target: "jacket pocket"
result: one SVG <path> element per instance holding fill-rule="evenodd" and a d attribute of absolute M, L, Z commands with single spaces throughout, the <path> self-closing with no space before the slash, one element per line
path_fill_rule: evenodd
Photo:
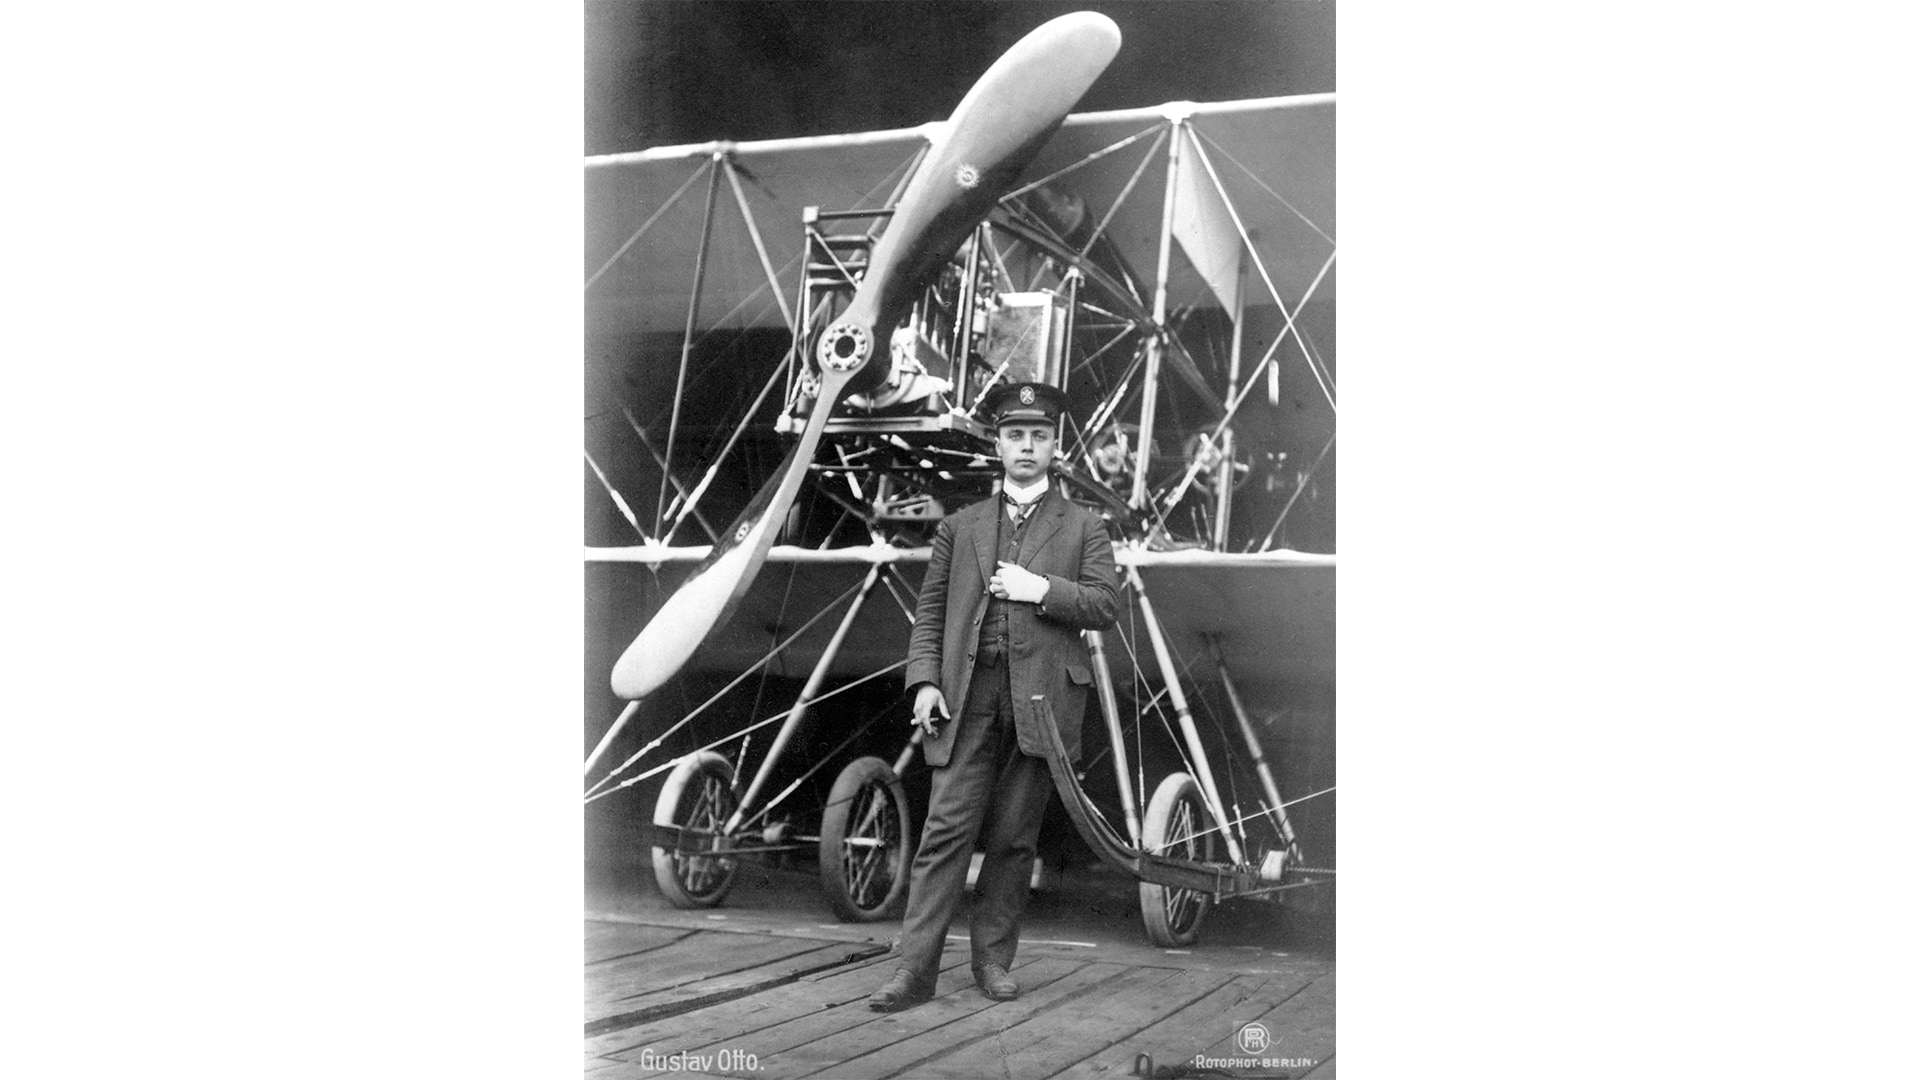
<path fill-rule="evenodd" d="M 1092 676 L 1090 670 L 1082 665 L 1068 663 L 1065 667 L 1069 679 L 1072 683 L 1082 686 L 1092 686 Z"/>

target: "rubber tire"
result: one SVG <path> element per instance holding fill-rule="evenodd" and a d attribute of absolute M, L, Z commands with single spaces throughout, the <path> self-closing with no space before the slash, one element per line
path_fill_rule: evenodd
<path fill-rule="evenodd" d="M 837 777 L 823 814 L 819 852 L 821 876 L 829 904 L 838 918 L 847 922 L 872 922 L 899 918 L 904 905 L 912 856 L 911 823 L 904 787 L 887 762 L 870 755 L 851 762 Z M 848 837 L 880 840 L 878 846 L 849 847 Z"/>
<path fill-rule="evenodd" d="M 705 751 L 683 758 L 672 771 L 657 800 L 653 821 L 657 824 L 718 831 L 732 814 L 736 804 L 732 789 L 732 767 L 717 753 Z M 717 906 L 732 886 L 738 866 L 738 857 L 688 854 L 654 845 L 652 858 L 656 881 L 665 899 L 682 909 Z M 728 851 L 732 845 L 724 838 L 714 837 L 702 851 Z"/>
<path fill-rule="evenodd" d="M 1215 834 L 1209 833 L 1196 839 L 1191 834 L 1212 828 L 1212 823 L 1196 780 L 1186 773 L 1174 773 L 1163 779 L 1154 792 L 1143 825 L 1143 843 L 1148 852 L 1199 861 L 1213 861 Z M 1191 946 L 1199 937 L 1200 928 L 1215 899 L 1210 893 L 1140 882 L 1138 888 L 1143 922 L 1148 938 L 1156 945 L 1167 949 Z"/>

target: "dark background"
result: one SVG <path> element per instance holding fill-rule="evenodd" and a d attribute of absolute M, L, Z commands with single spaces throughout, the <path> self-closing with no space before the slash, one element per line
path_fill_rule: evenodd
<path fill-rule="evenodd" d="M 1122 51 L 1074 111 L 1083 112 L 1156 105 L 1172 100 L 1216 101 L 1334 91 L 1334 4 L 1317 0 L 1183 0 L 1179 2 L 995 2 L 935 0 L 764 2 L 639 1 L 587 3 L 585 148 L 588 155 L 718 139 L 747 140 L 909 127 L 946 118 L 980 73 L 1025 33 L 1053 17 L 1079 10 L 1098 10 L 1117 21 L 1123 36 Z"/>

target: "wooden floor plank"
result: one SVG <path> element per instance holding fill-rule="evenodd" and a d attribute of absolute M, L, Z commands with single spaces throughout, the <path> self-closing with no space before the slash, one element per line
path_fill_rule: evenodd
<path fill-rule="evenodd" d="M 1097 994 L 1088 994 L 1036 1015 L 997 1027 L 989 1036 L 911 1067 L 911 1076 L 949 1080 L 973 1080 L 980 1077 L 1045 1078 L 1094 1055 L 1219 988 L 1234 977 L 1231 973 L 1197 970 L 1172 971 L 1132 968 L 1102 984 Z"/>
<path fill-rule="evenodd" d="M 1335 1049 L 1335 975 L 1328 971 L 1256 1019 L 1267 1028 L 1271 1044 L 1265 1054 L 1281 1060 L 1283 1070 L 1297 1077 L 1309 1069 L 1317 1069 L 1318 1063 L 1332 1057 Z M 1228 1036 L 1209 1047 L 1204 1053 L 1213 1057 L 1245 1056 L 1235 1045 L 1234 1036 Z"/>
<path fill-rule="evenodd" d="M 1238 975 L 1181 1009 L 1049 1077 L 1049 1080 L 1099 1080 L 1130 1076 L 1139 1053 L 1149 1054 L 1155 1067 L 1186 1063 L 1215 1045 L 1230 1039 L 1247 1022 L 1265 1015 L 1323 973 L 1325 969 L 1304 967 L 1288 976 Z"/>
<path fill-rule="evenodd" d="M 865 1009 L 863 997 L 834 1008 L 764 1029 L 742 1038 L 725 1040 L 726 1045 L 758 1055 L 760 1070 L 738 1075 L 759 1080 L 791 1080 L 816 1074 L 830 1077 L 865 1076 L 871 1069 L 864 1060 L 850 1060 L 994 1006 L 972 985 L 967 954 L 948 955 L 952 962 L 940 978 L 940 993 L 932 1000 L 900 1013 L 882 1014 Z M 1028 978 L 1044 984 L 1071 973 L 1078 965 L 1064 961 L 1039 959 L 1015 966 Z"/>
<path fill-rule="evenodd" d="M 658 1001 L 670 1000 L 669 995 L 697 996 L 693 988 L 744 972 L 750 972 L 804 955 L 824 951 L 845 951 L 845 944 L 815 940 L 727 934 L 699 934 L 641 954 L 587 967 L 585 992 L 586 1018 L 590 1021 L 638 1009 Z"/>
<path fill-rule="evenodd" d="M 884 982 L 898 960 L 893 956 L 879 956 L 738 999 L 587 1039 L 587 1053 L 592 1056 L 611 1056 L 671 1039 L 676 1047 L 702 1048 L 728 1036 L 742 1035 L 857 999 L 862 1000 Z"/>
<path fill-rule="evenodd" d="M 1015 1002 L 1004 1003 L 869 1054 L 849 1066 L 861 1070 L 857 1075 L 881 1077 L 919 1077 L 929 1060 L 949 1050 L 992 1037 L 1005 1028 L 1089 995 L 1100 996 L 1115 979 L 1123 977 L 1130 969 L 1123 966 L 1095 963 L 1084 965 L 1069 975 L 1042 986 L 1034 985 L 1028 977 L 1020 977 L 1023 993 Z M 840 1075 L 829 1069 L 818 1074 L 822 1079 Z M 1170 976 L 1172 972 L 1157 972 L 1160 977 Z"/>
<path fill-rule="evenodd" d="M 791 1075 L 779 1065 L 793 1047 L 828 1041 L 838 1047 L 850 1029 L 890 1018 L 865 1008 L 865 998 L 885 983 L 893 963 L 884 963 L 849 974 L 828 988 L 834 1004 L 827 1008 L 806 1007 L 784 1018 L 773 1017 L 748 1019 L 753 1026 L 725 1030 L 725 1014 L 714 1017 L 711 1025 L 703 1019 L 685 1035 L 664 1024 L 656 1027 L 654 1041 L 605 1055 L 636 1064 L 649 1049 L 656 1055 L 690 1051 L 726 1050 L 754 1054 L 760 1059 L 761 1069 L 750 1074 L 765 1080 Z M 955 994 L 970 962 L 966 952 L 949 950 L 943 959 L 942 985 Z M 610 1080 L 630 1080 L 662 1074 L 658 1068 L 606 1073 Z M 705 1017 L 712 1009 L 687 1015 Z M 799 983 L 766 993 L 792 989 Z M 713 1008 L 726 1009 L 737 1002 Z"/>
<path fill-rule="evenodd" d="M 592 1032 L 620 1030 L 656 1019 L 672 1019 L 737 1000 L 747 999 L 796 981 L 805 973 L 842 966 L 858 959 L 859 953 L 848 954 L 844 943 L 834 943 L 787 958 L 776 964 L 752 968 L 641 996 L 625 1003 L 626 1011 L 602 1019 L 600 1023 L 588 1029 Z"/>
<path fill-rule="evenodd" d="M 961 969 L 961 978 L 936 1000 L 853 1030 L 829 1044 L 802 1046 L 783 1056 L 784 1077 L 816 1076 L 830 1080 L 846 1077 L 882 1077 L 894 1075 L 946 1047 L 990 1034 L 997 1026 L 1035 1014 L 1093 988 L 1119 971 L 1111 965 L 1091 965 L 1067 958 L 1039 957 L 1015 965 L 1014 974 L 1024 991 L 1016 1002 L 995 1002 L 982 995 L 972 981 L 970 967 Z M 917 1070 L 904 1075 L 919 1076 Z"/>
<path fill-rule="evenodd" d="M 632 955 L 658 948 L 691 935 L 695 930 L 641 924 L 608 922 L 589 920 L 585 922 L 585 960 L 588 965 L 623 956 Z"/>

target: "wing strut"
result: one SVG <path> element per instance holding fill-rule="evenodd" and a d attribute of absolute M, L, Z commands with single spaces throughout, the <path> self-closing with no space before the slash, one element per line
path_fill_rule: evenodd
<path fill-rule="evenodd" d="M 712 235 L 713 213 L 719 178 L 721 155 L 716 152 L 710 174 L 701 230 L 701 239 L 696 255 L 693 287 L 691 291 L 673 402 L 663 469 L 663 479 L 658 493 L 654 531 L 659 534 L 664 518 L 665 499 L 675 449 L 686 376 L 693 344 L 693 334 L 703 289 L 705 263 Z"/>
<path fill-rule="evenodd" d="M 1173 136 L 1169 143 L 1166 179 L 1152 315 L 1154 331 L 1146 343 L 1147 350 L 1140 418 L 1140 444 L 1136 449 L 1135 474 L 1128 504 L 1136 510 L 1144 507 L 1162 352 L 1165 347 L 1168 280 L 1173 239 L 1172 231 L 1176 206 L 1177 174 L 1184 121 L 1173 119 Z"/>
<path fill-rule="evenodd" d="M 738 169 L 731 154 L 726 154 L 721 161 L 760 262 L 767 277 L 771 292 L 780 307 L 783 319 L 790 332 L 797 337 L 799 332 L 790 308 L 781 289 L 761 235 L 739 180 Z"/>
<path fill-rule="evenodd" d="M 1167 691 L 1186 742 L 1208 807 L 1216 822 L 1229 821 L 1211 767 L 1181 685 L 1179 673 L 1137 567 L 1128 566 L 1126 573 L 1139 601 L 1144 623 Z M 1241 846 L 1233 833 L 1223 829 L 1223 836 L 1233 863 L 1245 861 Z"/>
<path fill-rule="evenodd" d="M 804 719 L 851 627 L 879 579 L 882 567 L 877 563 L 870 567 L 856 595 L 821 655 L 796 701 L 776 735 L 751 783 L 722 831 L 731 835 L 740 825 L 748 809 L 754 802 L 799 725 Z"/>
<path fill-rule="evenodd" d="M 1112 759 L 1125 819 L 1133 846 L 1139 846 L 1141 834 L 1140 817 L 1128 771 L 1129 765 L 1126 757 L 1124 737 L 1120 722 L 1116 695 L 1103 635 L 1100 631 L 1086 631 L 1085 635 L 1094 663 L 1095 684 L 1113 752 Z"/>
<path fill-rule="evenodd" d="M 1264 790 L 1268 797 L 1274 822 L 1286 847 L 1286 858 L 1296 864 L 1301 858 L 1295 835 L 1284 809 L 1284 804 L 1260 743 L 1225 663 L 1217 636 L 1208 635 L 1207 645 L 1215 661 L 1223 687 Z"/>

